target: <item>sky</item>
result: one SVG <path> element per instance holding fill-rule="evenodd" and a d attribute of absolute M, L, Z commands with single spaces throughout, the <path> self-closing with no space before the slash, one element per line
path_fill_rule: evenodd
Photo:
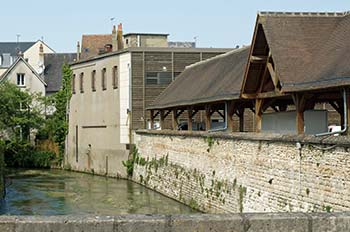
<path fill-rule="evenodd" d="M 337 11 L 341 12 L 350 11 L 350 0 L 252 0 L 248 1 L 220 0 L 204 0 L 200 1 L 180 0 L 175 1 L 159 0 L 100 0 L 96 1 L 86 0 L 22 0 L 18 1 L 5 1 L 1 3 L 1 11 L 0 15 L 1 25 L 0 41 L 17 41 L 16 35 L 20 34 L 19 41 L 34 41 L 43 38 L 46 43 L 57 52 L 76 52 L 76 43 L 81 40 L 81 34 L 106 34 L 111 33 L 113 23 L 117 24 L 122 22 L 124 33 L 137 32 L 160 33 L 169 33 L 169 41 L 193 41 L 197 37 L 197 47 L 222 47 L 227 48 L 250 44 L 256 17 L 257 11 L 303 11 L 330 12 Z M 112 22 L 111 18 L 116 18 Z"/>

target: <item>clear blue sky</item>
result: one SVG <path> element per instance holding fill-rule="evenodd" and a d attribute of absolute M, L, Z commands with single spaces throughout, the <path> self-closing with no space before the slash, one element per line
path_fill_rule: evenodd
<path fill-rule="evenodd" d="M 86 0 L 61 0 L 55 1 L 45 0 L 24 0 L 22 1 L 2 1 L 0 14 L 1 24 L 1 41 L 16 41 L 16 34 L 21 34 L 20 41 L 35 41 L 43 36 L 45 41 L 57 52 L 75 51 L 76 41 L 81 40 L 81 34 L 102 34 L 111 33 L 111 25 L 110 18 L 115 17 L 117 22 L 123 22 L 124 32 L 139 32 L 170 33 L 170 41 L 193 41 L 194 36 L 198 36 L 198 47 L 233 47 L 237 45 L 250 44 L 257 11 L 350 11 L 350 0 L 252 0 L 248 1 L 220 0 L 204 0 L 200 1 L 180 0 L 175 1 L 159 0 L 100 0 L 96 1 Z"/>

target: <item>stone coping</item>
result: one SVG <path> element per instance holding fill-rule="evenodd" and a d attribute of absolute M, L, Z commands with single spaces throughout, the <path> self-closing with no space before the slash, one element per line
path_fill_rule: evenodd
<path fill-rule="evenodd" d="M 275 213 L 253 214 L 233 214 L 213 215 L 205 214 L 183 215 L 138 215 L 104 216 L 77 216 L 73 215 L 61 216 L 0 216 L 0 232 L 20 232 L 29 231 L 42 232 L 47 231 L 58 232 L 81 231 L 88 232 L 92 231 L 96 232 L 103 231 L 107 232 L 128 231 L 141 231 L 145 232 L 156 231 L 165 231 L 180 232 L 191 231 L 204 232 L 208 231 L 227 232 L 251 232 L 255 231 L 266 232 L 284 231 L 303 232 L 316 232 L 329 231 L 346 232 L 350 231 L 350 212 L 342 213 L 318 213 L 314 214 L 298 213 Z"/>
<path fill-rule="evenodd" d="M 295 143 L 299 142 L 303 144 L 335 145 L 347 147 L 350 147 L 350 136 L 328 136 L 318 137 L 311 135 L 286 135 L 269 133 L 233 132 L 235 133 L 223 132 L 214 132 L 192 131 L 184 131 L 162 130 L 137 130 L 135 134 L 146 135 L 166 136 L 189 137 L 197 137 L 205 138 L 209 137 L 223 139 L 242 140 L 255 141 L 276 142 L 280 142 Z"/>

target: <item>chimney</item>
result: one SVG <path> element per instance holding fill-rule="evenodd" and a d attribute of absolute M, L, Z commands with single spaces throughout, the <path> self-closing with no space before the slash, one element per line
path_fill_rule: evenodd
<path fill-rule="evenodd" d="M 117 26 L 113 25 L 112 36 L 112 49 L 113 51 L 117 51 L 118 49 L 117 33 L 116 27 Z"/>
<path fill-rule="evenodd" d="M 122 50 L 124 48 L 123 43 L 123 33 L 122 24 L 121 22 L 118 26 L 117 36 L 118 50 Z"/>
<path fill-rule="evenodd" d="M 44 64 L 44 48 L 42 43 L 40 43 L 39 50 L 39 66 Z"/>
<path fill-rule="evenodd" d="M 77 52 L 76 56 L 77 54 L 76 60 L 79 61 L 80 59 L 80 44 L 78 40 L 77 45 Z"/>

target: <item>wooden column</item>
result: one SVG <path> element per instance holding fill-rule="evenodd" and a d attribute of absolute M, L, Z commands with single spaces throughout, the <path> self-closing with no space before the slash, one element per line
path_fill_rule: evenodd
<path fill-rule="evenodd" d="M 264 99 L 256 99 L 255 104 L 255 131 L 258 133 L 260 133 L 262 128 L 262 119 L 263 107 Z"/>
<path fill-rule="evenodd" d="M 245 108 L 240 108 L 238 109 L 239 117 L 239 130 L 240 132 L 244 132 L 244 114 Z"/>
<path fill-rule="evenodd" d="M 205 109 L 205 114 L 206 118 L 205 119 L 206 131 L 210 130 L 211 128 L 211 108 L 210 106 L 206 106 Z"/>
<path fill-rule="evenodd" d="M 304 120 L 305 102 L 306 104 L 305 96 L 302 94 L 295 94 L 294 93 L 293 98 L 296 108 L 296 129 L 298 134 L 304 134 L 304 130 L 305 124 L 304 125 Z"/>
<path fill-rule="evenodd" d="M 346 92 L 346 106 L 347 110 L 346 108 L 347 124 L 347 128 L 346 135 L 348 135 L 349 137 L 350 133 L 350 89 L 347 89 Z"/>
<path fill-rule="evenodd" d="M 150 129 L 152 130 L 154 127 L 154 110 L 150 110 Z"/>
<path fill-rule="evenodd" d="M 233 132 L 234 126 L 234 122 L 233 117 L 235 112 L 235 108 L 236 104 L 232 101 L 226 104 L 228 104 L 227 106 L 228 110 L 227 115 L 228 118 L 226 119 L 228 120 L 227 125 L 228 129 L 227 129 L 229 132 Z"/>
<path fill-rule="evenodd" d="M 173 109 L 172 112 L 172 130 L 177 130 L 178 125 L 177 116 L 177 109 Z"/>
<path fill-rule="evenodd" d="M 161 130 L 164 130 L 165 123 L 164 125 L 165 118 L 165 114 L 164 110 L 160 110 L 160 126 Z"/>
<path fill-rule="evenodd" d="M 192 127 L 193 123 L 192 125 L 193 114 L 193 110 L 192 109 L 188 109 L 188 131 L 192 131 Z"/>

